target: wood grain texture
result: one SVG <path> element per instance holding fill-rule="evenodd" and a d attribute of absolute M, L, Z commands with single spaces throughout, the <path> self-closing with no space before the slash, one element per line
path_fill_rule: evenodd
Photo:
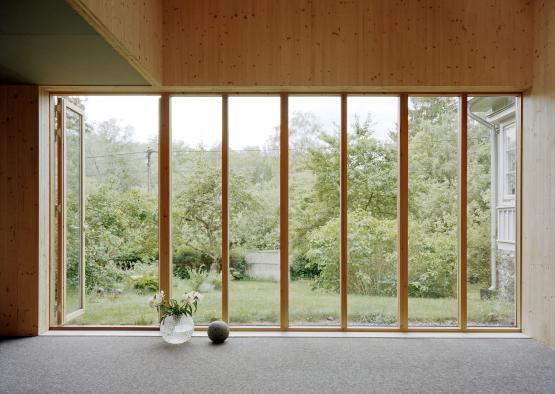
<path fill-rule="evenodd" d="M 228 95 L 224 94 L 222 97 L 222 183 L 222 209 L 221 213 L 222 233 L 221 237 L 222 241 L 222 305 L 222 320 L 229 323 L 229 282 L 230 278 L 229 241 L 229 153 L 229 129 L 228 124 L 229 120 L 228 111 Z"/>
<path fill-rule="evenodd" d="M 399 313 L 399 326 L 402 331 L 408 331 L 408 236 L 408 154 L 408 115 L 409 111 L 408 102 L 408 95 L 404 93 L 400 95 L 399 143 L 399 172 L 398 185 L 399 189 L 398 194 L 398 266 L 399 278 L 398 291 Z"/>
<path fill-rule="evenodd" d="M 285 331 L 289 326 L 289 130 L 289 99 L 287 94 L 281 94 L 280 97 L 280 217 L 279 221 L 280 241 L 280 328 Z"/>
<path fill-rule="evenodd" d="M 522 267 L 523 311 L 523 329 L 525 333 L 552 347 L 555 347 L 555 0 L 536 0 L 534 10 L 534 67 L 533 88 L 524 96 L 523 180 Z"/>
<path fill-rule="evenodd" d="M 342 330 L 346 330 L 348 323 L 348 272 L 347 274 L 348 266 L 348 176 L 347 172 L 348 168 L 348 138 L 347 134 L 348 130 L 347 111 L 347 94 L 341 94 L 341 104 L 340 153 L 340 239 L 340 325 Z"/>
<path fill-rule="evenodd" d="M 297 87 L 379 87 L 386 92 L 388 86 L 407 91 L 407 87 L 418 87 L 422 90 L 453 86 L 468 89 L 487 86 L 491 89 L 519 91 L 530 86 L 531 74 L 530 65 L 533 9 L 529 0 L 232 0 L 192 1 L 164 0 L 164 86 L 281 86 L 291 89 Z"/>
<path fill-rule="evenodd" d="M 464 94 L 460 96 L 459 107 L 460 124 L 459 129 L 459 151 L 458 194 L 458 207 L 459 211 L 458 216 L 458 285 L 459 292 L 458 297 L 458 304 L 459 324 L 462 330 L 467 328 L 467 283 L 468 279 L 467 272 L 468 253 L 467 242 L 467 207 L 468 195 L 467 191 L 468 159 L 468 96 Z"/>
<path fill-rule="evenodd" d="M 172 254 L 171 241 L 172 237 L 171 204 L 171 141 L 172 142 L 170 121 L 171 117 L 170 98 L 169 94 L 162 94 L 160 100 L 160 115 L 159 122 L 160 126 L 159 149 L 159 218 L 159 277 L 160 289 L 165 293 L 168 298 L 172 298 Z"/>
<path fill-rule="evenodd" d="M 0 215 L 1 219 L 0 224 L 0 335 L 38 335 L 39 328 L 39 262 L 47 256 L 47 250 L 43 250 L 47 230 L 44 226 L 45 220 L 39 200 L 45 194 L 44 185 L 39 183 L 40 175 L 45 176 L 47 183 L 48 177 L 43 173 L 39 173 L 39 160 L 46 151 L 40 147 L 40 143 L 45 141 L 39 137 L 39 91 L 37 86 L 0 86 Z M 48 307 L 48 297 L 44 305 Z"/>
<path fill-rule="evenodd" d="M 38 265 L 38 334 L 48 330 L 50 323 L 50 304 L 49 300 L 50 282 L 50 251 L 51 241 L 50 222 L 51 208 L 52 204 L 50 191 L 50 145 L 51 133 L 49 133 L 50 127 L 50 98 L 48 93 L 43 89 L 39 89 L 38 98 L 39 123 L 38 136 L 38 176 L 39 174 L 38 185 L 39 189 L 38 220 L 39 225 L 38 230 L 39 237 L 38 252 L 39 256 Z"/>
<path fill-rule="evenodd" d="M 162 0 L 66 0 L 86 21 L 148 81 L 155 86 L 160 86 L 162 79 L 162 50 L 163 40 L 162 35 L 163 27 Z"/>

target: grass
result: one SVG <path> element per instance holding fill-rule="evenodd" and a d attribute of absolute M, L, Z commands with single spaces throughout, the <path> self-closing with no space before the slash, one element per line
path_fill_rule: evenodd
<path fill-rule="evenodd" d="M 157 323 L 157 312 L 146 305 L 150 294 L 145 294 L 129 289 L 119 296 L 102 296 L 92 295 L 87 298 L 86 313 L 70 323 L 82 325 L 148 325 Z M 230 320 L 232 324 L 277 325 L 279 321 L 279 286 L 278 282 L 246 280 L 230 282 Z M 300 280 L 290 282 L 289 311 L 291 325 L 339 325 L 339 295 L 335 293 L 311 289 L 310 282 Z M 397 324 L 397 298 L 391 297 L 348 295 L 348 310 L 350 324 L 354 326 L 393 326 Z M 428 298 L 409 298 L 409 321 L 415 325 L 439 325 L 448 326 L 457 324 L 457 300 L 453 298 L 434 299 Z M 495 300 L 481 300 L 478 286 L 470 286 L 468 304 L 469 325 L 514 325 L 514 304 Z M 216 291 L 205 284 L 200 289 L 205 296 L 194 317 L 196 324 L 205 324 L 221 318 L 221 299 L 220 290 Z M 187 281 L 176 279 L 174 283 L 173 297 L 178 297 L 191 289 Z"/>

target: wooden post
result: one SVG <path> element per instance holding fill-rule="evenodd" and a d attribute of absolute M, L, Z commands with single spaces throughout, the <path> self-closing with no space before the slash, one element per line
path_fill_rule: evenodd
<path fill-rule="evenodd" d="M 517 140 L 517 172 L 516 211 L 516 236 L 515 241 L 516 251 L 515 255 L 516 261 L 516 278 L 517 282 L 516 287 L 516 327 L 522 330 L 522 229 L 523 207 L 522 201 L 523 199 L 523 173 L 524 155 L 523 151 L 524 147 L 523 118 L 523 95 L 519 94 L 515 99 L 516 100 Z"/>
<path fill-rule="evenodd" d="M 289 274 L 288 219 L 289 209 L 288 182 L 289 169 L 288 123 L 289 119 L 288 112 L 288 94 L 282 93 L 280 97 L 280 180 L 280 330 L 287 330 L 289 325 Z"/>
<path fill-rule="evenodd" d="M 167 297 L 171 297 L 172 258 L 171 257 L 171 209 L 170 205 L 171 201 L 171 141 L 170 118 L 170 95 L 167 93 L 162 93 L 160 100 L 160 111 L 159 164 L 159 232 L 159 272 L 160 290 L 164 291 Z"/>
<path fill-rule="evenodd" d="M 399 321 L 401 331 L 408 331 L 408 94 L 400 94 L 400 122 L 399 145 L 399 183 L 398 206 L 398 224 L 399 228 L 398 243 L 399 275 L 398 295 L 399 299 Z"/>
<path fill-rule="evenodd" d="M 229 205 L 228 196 L 229 168 L 229 144 L 228 121 L 228 95 L 223 93 L 222 98 L 222 188 L 222 201 L 222 260 L 222 320 L 229 322 Z"/>
<path fill-rule="evenodd" d="M 340 247 L 340 304 L 341 308 L 340 317 L 341 329 L 346 331 L 348 322 L 347 283 L 347 219 L 347 156 L 348 152 L 347 145 L 347 94 L 341 94 L 341 114 L 340 157 Z"/>
<path fill-rule="evenodd" d="M 462 330 L 466 330 L 467 324 L 467 112 L 468 108 L 467 99 L 467 94 L 462 94 L 460 98 L 460 108 L 459 113 L 460 119 L 459 142 L 458 146 L 459 148 L 459 224 L 458 229 L 459 234 L 458 255 L 459 265 L 458 269 L 459 289 L 459 325 Z"/>

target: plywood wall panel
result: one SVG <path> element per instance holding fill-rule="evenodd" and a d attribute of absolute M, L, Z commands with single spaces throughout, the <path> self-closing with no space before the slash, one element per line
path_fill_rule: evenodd
<path fill-rule="evenodd" d="M 407 87 L 416 86 L 476 86 L 524 88 L 530 86 L 531 74 L 532 4 L 530 0 L 345 0 L 226 0 L 196 1 L 164 0 L 164 48 L 163 52 L 164 86 L 282 86 L 286 87 L 353 86 Z"/>
<path fill-rule="evenodd" d="M 525 333 L 555 348 L 555 0 L 536 0 L 534 7 L 534 23 L 533 88 L 524 96 L 524 148 L 523 171 L 523 248 L 522 253 L 523 275 L 523 328 Z"/>
<path fill-rule="evenodd" d="M 160 85 L 162 78 L 162 27 L 163 23 L 162 8 L 162 0 L 67 0 L 70 5 L 82 16 L 125 58 L 153 85 Z"/>
<path fill-rule="evenodd" d="M 1 219 L 0 224 L 0 335 L 37 335 L 39 331 L 39 265 L 40 257 L 39 192 L 39 125 L 38 86 L 0 86 L 0 215 Z M 41 261 L 47 264 L 47 260 Z"/>

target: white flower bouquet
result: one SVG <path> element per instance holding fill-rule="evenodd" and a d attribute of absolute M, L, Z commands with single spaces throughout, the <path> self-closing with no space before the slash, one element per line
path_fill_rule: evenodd
<path fill-rule="evenodd" d="M 196 291 L 192 291 L 183 295 L 181 300 L 171 299 L 166 299 L 164 292 L 160 291 L 153 296 L 148 300 L 149 306 L 155 308 L 162 313 L 160 321 L 162 323 L 166 317 L 173 316 L 177 319 L 183 315 L 190 316 L 197 310 L 198 303 L 203 299 L 203 295 Z"/>

